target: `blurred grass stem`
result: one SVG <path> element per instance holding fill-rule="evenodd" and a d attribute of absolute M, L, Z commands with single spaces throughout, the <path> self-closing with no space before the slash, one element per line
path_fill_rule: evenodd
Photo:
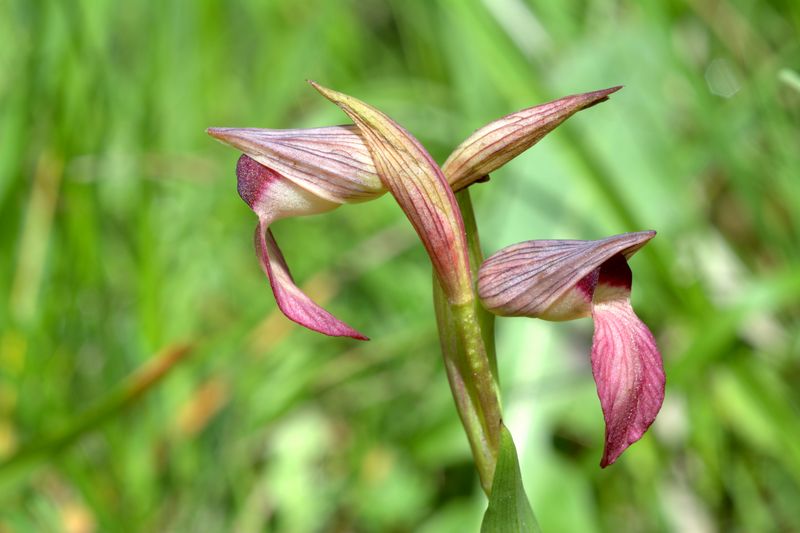
<path fill-rule="evenodd" d="M 69 445 L 86 433 L 96 428 L 119 412 L 132 405 L 156 385 L 180 362 L 191 352 L 191 344 L 178 344 L 166 348 L 145 363 L 129 376 L 104 398 L 62 428 L 49 435 L 36 439 L 0 463 L 0 471 L 7 473 L 30 464 L 40 458 L 49 456 Z"/>

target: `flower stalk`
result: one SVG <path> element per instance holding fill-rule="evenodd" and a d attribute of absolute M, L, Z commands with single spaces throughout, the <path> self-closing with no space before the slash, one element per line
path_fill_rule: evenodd
<path fill-rule="evenodd" d="M 502 419 L 497 381 L 493 374 L 488 350 L 478 316 L 480 305 L 476 291 L 477 268 L 482 259 L 477 238 L 477 231 L 467 191 L 462 192 L 462 201 L 458 202 L 445 175 L 421 144 L 406 130 L 382 112 L 356 98 L 312 83 L 318 91 L 341 108 L 354 122 L 359 129 L 371 154 L 380 180 L 395 198 L 417 232 L 432 262 L 435 278 L 434 285 L 440 301 L 436 307 L 440 310 L 438 322 L 445 338 L 442 342 L 450 381 L 459 411 L 476 458 L 483 488 L 489 495 L 499 447 Z M 466 229 L 462 209 L 467 209 L 471 228 Z"/>
<path fill-rule="evenodd" d="M 465 429 L 473 454 L 483 490 L 488 496 L 491 492 L 501 433 L 502 416 L 494 339 L 494 315 L 485 310 L 478 300 L 476 290 L 472 286 L 472 297 L 469 302 L 461 304 L 450 304 L 435 277 L 433 287 L 434 304 L 443 357 L 448 378 L 459 416 Z M 464 224 L 472 278 L 477 280 L 477 270 L 483 260 L 473 209 L 468 189 L 464 189 L 455 194 Z"/>

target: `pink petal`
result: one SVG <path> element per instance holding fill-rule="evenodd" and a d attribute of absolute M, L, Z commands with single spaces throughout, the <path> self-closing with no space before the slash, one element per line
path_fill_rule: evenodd
<path fill-rule="evenodd" d="M 478 291 L 483 305 L 492 312 L 504 316 L 525 316 L 549 319 L 548 311 L 565 293 L 574 288 L 593 271 L 614 256 L 620 254 L 627 259 L 655 236 L 654 230 L 617 235 L 594 241 L 568 240 L 539 240 L 522 242 L 502 249 L 485 260 L 479 270 Z"/>
<path fill-rule="evenodd" d="M 618 86 L 607 89 L 564 97 L 554 101 L 521 110 L 498 119 L 477 130 L 467 139 L 458 146 L 448 158 L 442 168 L 453 189 L 457 191 L 490 174 L 532 146 L 575 113 L 604 101 L 622 87 Z"/>
<path fill-rule="evenodd" d="M 281 130 L 246 128 L 207 128 L 209 135 L 240 150 L 249 157 L 298 186 L 323 199 L 340 204 L 369 200 L 382 195 L 385 191 L 377 174 L 368 150 L 356 126 L 332 126 L 320 128 Z"/>
<path fill-rule="evenodd" d="M 451 304 L 461 304 L 472 300 L 472 279 L 469 263 L 464 225 L 454 194 L 441 170 L 417 139 L 401 126 L 379 110 L 355 98 L 310 82 L 321 94 L 339 106 L 354 122 L 360 130 L 373 158 L 380 179 L 396 200 L 418 234 L 431 260 L 436 274 Z"/>
<path fill-rule="evenodd" d="M 311 330 L 331 336 L 346 336 L 361 340 L 369 340 L 366 336 L 339 320 L 314 302 L 295 285 L 284 258 L 268 227 L 266 220 L 260 219 L 255 234 L 255 246 L 262 268 L 267 275 L 279 308 L 291 320 Z"/>
<path fill-rule="evenodd" d="M 594 301 L 593 314 L 595 328 L 591 358 L 593 373 L 606 424 L 605 448 L 600 465 L 605 467 L 613 463 L 628 446 L 640 439 L 655 419 L 664 399 L 665 379 L 662 360 L 653 336 L 647 327 L 635 314 L 630 304 L 629 289 L 618 285 L 598 286 L 598 291 L 606 289 L 606 294 L 616 296 L 602 301 Z"/>

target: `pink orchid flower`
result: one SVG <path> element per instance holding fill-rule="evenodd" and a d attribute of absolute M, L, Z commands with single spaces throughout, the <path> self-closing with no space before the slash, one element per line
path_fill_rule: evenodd
<path fill-rule="evenodd" d="M 455 292 L 455 285 L 463 286 L 463 273 L 454 258 L 463 253 L 456 237 L 464 232 L 454 218 L 450 191 L 438 190 L 440 181 L 456 191 L 480 180 L 533 145 L 573 114 L 608 99 L 619 87 L 569 96 L 509 114 L 481 128 L 459 145 L 440 170 L 411 134 L 373 108 L 365 108 L 346 95 L 314 85 L 327 97 L 343 107 L 357 124 L 306 129 L 276 130 L 248 128 L 208 128 L 209 135 L 244 152 L 237 164 L 238 192 L 259 219 L 255 237 L 256 251 L 280 309 L 288 318 L 310 329 L 327 335 L 344 336 L 365 340 L 365 336 L 312 301 L 295 283 L 269 227 L 274 222 L 283 218 L 324 213 L 346 203 L 357 203 L 377 198 L 389 190 L 397 197 L 428 250 L 445 286 Z M 369 127 L 359 115 L 362 111 L 380 119 L 381 128 Z M 425 174 L 425 182 L 416 183 L 414 177 Z"/>
<path fill-rule="evenodd" d="M 665 378 L 662 360 L 653 335 L 633 311 L 630 301 L 632 274 L 627 262 L 632 255 L 656 235 L 654 231 L 618 235 L 597 241 L 545 240 L 526 241 L 503 249 L 487 259 L 479 270 L 478 291 L 484 306 L 494 313 L 505 316 L 523 316 L 559 321 L 591 316 L 595 325 L 591 355 L 591 365 L 606 425 L 604 452 L 600 464 L 605 467 L 613 463 L 627 447 L 641 438 L 654 420 L 664 400 Z"/>

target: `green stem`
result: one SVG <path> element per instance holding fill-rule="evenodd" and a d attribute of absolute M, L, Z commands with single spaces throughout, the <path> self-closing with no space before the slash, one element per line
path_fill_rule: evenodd
<path fill-rule="evenodd" d="M 495 343 L 495 315 L 484 308 L 479 301 L 476 287 L 478 271 L 484 259 L 480 244 L 479 235 L 470 195 L 467 189 L 456 192 L 456 197 L 462 216 L 466 232 L 470 265 L 473 281 L 473 294 L 477 319 L 479 323 L 495 384 L 499 387 L 499 376 L 497 366 Z"/>
<path fill-rule="evenodd" d="M 468 191 L 464 190 L 456 194 L 464 220 L 473 279 L 471 299 L 467 303 L 454 305 L 448 302 L 438 282 L 434 279 L 434 300 L 443 355 L 448 378 L 458 412 L 464 426 L 474 457 L 484 491 L 490 494 L 499 445 L 502 418 L 494 346 L 494 317 L 481 307 L 477 297 L 474 283 L 482 258 L 474 215 Z"/>

